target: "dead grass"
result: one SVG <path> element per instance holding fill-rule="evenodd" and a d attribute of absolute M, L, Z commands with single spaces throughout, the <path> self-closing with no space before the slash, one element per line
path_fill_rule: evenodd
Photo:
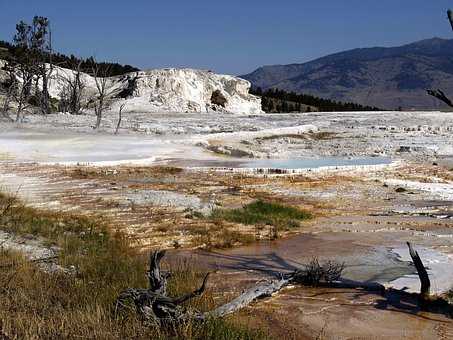
<path fill-rule="evenodd" d="M 205 323 L 188 323 L 169 330 L 146 327 L 132 314 L 118 316 L 114 312 L 114 303 L 120 291 L 128 287 L 146 287 L 146 258 L 130 248 L 129 240 L 119 233 L 110 232 L 106 225 L 95 219 L 60 213 L 42 211 L 26 207 L 16 200 L 11 201 L 9 196 L 0 194 L 0 228 L 18 234 L 31 234 L 47 238 L 52 243 L 61 248 L 59 263 L 66 267 L 75 266 L 75 274 L 46 274 L 19 254 L 0 250 L 0 338 L 13 339 L 73 339 L 77 338 L 98 339 L 123 339 L 127 338 L 152 339 L 184 338 L 189 339 L 248 339 L 263 338 L 264 336 L 229 321 L 221 320 L 211 320 Z M 199 283 L 203 274 L 189 262 L 173 264 L 171 268 L 174 275 L 169 287 L 170 295 L 177 296 L 194 289 Z M 208 309 L 214 306 L 213 294 L 209 292 L 201 298 L 194 300 L 190 308 Z"/>
<path fill-rule="evenodd" d="M 257 140 L 262 141 L 266 141 L 279 139 L 286 138 L 294 139 L 307 140 L 330 140 L 335 138 L 339 138 L 336 133 L 330 132 L 311 132 L 313 133 L 295 134 L 288 134 L 276 135 L 268 136 L 257 138 Z"/>
<path fill-rule="evenodd" d="M 64 174 L 74 179 L 114 179 L 118 180 L 125 179 L 130 179 L 136 177 L 144 178 L 145 177 L 150 177 L 170 175 L 176 175 L 185 171 L 181 168 L 168 166 L 151 166 L 149 167 L 116 167 L 111 169 L 107 168 L 101 168 L 79 167 L 67 170 L 65 170 Z"/>

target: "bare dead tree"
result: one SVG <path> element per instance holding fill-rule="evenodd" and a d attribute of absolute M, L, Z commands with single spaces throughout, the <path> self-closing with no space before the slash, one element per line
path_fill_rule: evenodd
<path fill-rule="evenodd" d="M 2 110 L 2 114 L 4 117 L 16 122 L 20 122 L 22 115 L 31 105 L 29 102 L 30 89 L 33 78 L 33 74 L 29 70 L 27 66 L 23 64 L 8 64 L 4 67 L 9 76 L 6 95 Z M 12 108 L 11 104 L 16 102 L 16 115 L 15 119 L 11 118 L 8 113 Z"/>
<path fill-rule="evenodd" d="M 9 70 L 8 69 L 8 64 L 7 66 L 6 64 L 5 69 L 8 73 L 9 76 L 7 81 L 3 84 L 3 87 L 6 88 L 6 92 L 4 98 L 3 104 L 1 110 L 1 115 L 5 118 L 10 121 L 14 121 L 14 119 L 10 117 L 9 113 L 11 109 L 11 103 L 13 100 L 16 89 L 17 84 L 17 80 L 15 74 Z"/>
<path fill-rule="evenodd" d="M 95 105 L 96 123 L 94 129 L 98 129 L 100 127 L 103 114 L 106 107 L 106 100 L 108 95 L 109 95 L 107 86 L 108 82 L 108 78 L 110 75 L 111 67 L 107 65 L 103 66 L 99 65 L 93 58 L 92 73 L 95 80 L 97 92 L 97 101 Z"/>
<path fill-rule="evenodd" d="M 118 118 L 117 127 L 116 125 L 115 135 L 117 135 L 118 134 L 122 119 L 122 112 L 125 106 L 125 104 L 122 104 L 119 109 Z"/>
<path fill-rule="evenodd" d="M 14 90 L 12 86 L 8 88 L 2 107 L 1 115 L 5 118 L 10 121 L 14 121 L 15 120 L 11 118 L 9 114 L 11 100 L 12 96 L 12 93 Z"/>
<path fill-rule="evenodd" d="M 34 104 L 38 105 L 43 113 L 50 113 L 50 97 L 48 91 L 48 70 L 45 61 L 45 56 L 49 54 L 48 45 L 50 47 L 48 30 L 49 22 L 47 18 L 43 17 L 35 16 L 31 26 L 21 20 L 16 26 L 16 32 L 13 39 L 15 44 L 16 52 L 13 59 L 9 64 L 18 80 L 16 88 L 13 92 L 17 103 L 16 122 L 20 121 L 23 111 L 30 106 L 33 83 L 35 84 L 35 99 Z M 42 89 L 38 88 L 40 83 L 42 83 Z"/>
<path fill-rule="evenodd" d="M 10 72 L 15 73 L 19 77 L 18 88 L 15 92 L 15 97 L 17 104 L 16 116 L 15 121 L 19 122 L 21 118 L 21 115 L 27 104 L 30 94 L 35 71 L 33 59 L 29 52 L 31 46 L 30 37 L 32 29 L 29 25 L 22 21 L 16 25 L 16 33 L 14 37 L 14 40 L 17 50 L 16 56 L 13 61 L 8 65 L 10 68 Z"/>
<path fill-rule="evenodd" d="M 161 325 L 172 324 L 190 319 L 202 321 L 214 317 L 223 317 L 243 308 L 258 299 L 268 297 L 289 285 L 294 284 L 310 285 L 317 284 L 323 280 L 329 283 L 340 278 L 345 265 L 332 262 L 321 265 L 316 259 L 304 268 L 285 274 L 278 274 L 279 278 L 262 282 L 245 291 L 235 299 L 208 312 L 189 311 L 182 306 L 183 303 L 203 294 L 206 288 L 209 272 L 204 278 L 200 288 L 183 296 L 174 298 L 167 295 L 167 282 L 172 273 L 160 271 L 160 263 L 166 251 L 156 251 L 150 255 L 150 265 L 148 273 L 149 289 L 139 289 L 129 288 L 120 293 L 116 303 L 116 311 L 129 307 L 132 301 L 136 313 L 146 322 Z"/>
<path fill-rule="evenodd" d="M 442 90 L 438 89 L 428 89 L 427 91 L 428 95 L 432 96 L 443 102 L 448 106 L 453 108 L 453 103 L 445 94 Z M 453 31 L 453 11 L 449 9 L 447 13 L 448 19 Z"/>
<path fill-rule="evenodd" d="M 86 87 L 86 83 L 82 76 L 82 61 L 73 61 L 72 66 L 72 71 L 68 71 L 68 73 L 62 73 L 57 76 L 66 83 L 60 95 L 59 111 L 68 112 L 72 114 L 79 114 L 82 112 L 83 104 L 84 92 Z"/>
<path fill-rule="evenodd" d="M 31 82 L 31 79 L 23 78 L 27 80 L 23 83 L 18 82 L 19 86 L 18 87 L 18 91 L 14 94 L 13 99 L 14 97 L 17 104 L 15 123 L 16 122 L 20 122 L 22 118 L 22 114 L 29 108 L 32 106 L 28 101 L 29 97 L 28 91 L 28 87 Z"/>
<path fill-rule="evenodd" d="M 37 85 L 35 88 L 36 95 L 39 100 L 39 106 L 42 113 L 47 114 L 51 113 L 50 96 L 48 91 L 49 81 L 52 70 L 51 57 L 52 53 L 51 48 L 51 44 L 50 23 L 47 17 L 35 16 L 32 21 L 31 42 L 30 50 L 36 69 L 35 77 L 37 81 Z M 38 85 L 40 82 L 42 86 L 41 90 Z M 46 61 L 50 62 L 49 68 Z"/>

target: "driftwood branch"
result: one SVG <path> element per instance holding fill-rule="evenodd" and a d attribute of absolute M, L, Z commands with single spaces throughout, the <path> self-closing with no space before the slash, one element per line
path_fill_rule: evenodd
<path fill-rule="evenodd" d="M 204 293 L 206 289 L 209 273 L 205 276 L 200 287 L 194 291 L 183 296 L 174 298 L 167 296 L 167 280 L 171 274 L 160 270 L 161 261 L 165 255 L 165 251 L 156 251 L 150 255 L 150 263 L 148 273 L 149 289 L 136 289 L 130 288 L 123 291 L 119 296 L 116 304 L 117 310 L 129 307 L 127 302 L 133 302 L 137 313 L 144 321 L 160 324 L 173 323 L 188 319 L 203 320 L 213 317 L 223 317 L 247 306 L 254 301 L 262 298 L 269 297 L 291 284 L 298 284 L 315 285 L 321 282 L 329 283 L 339 280 L 345 265 L 331 262 L 321 265 L 316 258 L 303 268 L 287 274 L 280 274 L 279 278 L 260 283 L 245 291 L 241 295 L 229 302 L 213 310 L 204 313 L 189 311 L 182 307 L 183 303 Z"/>
<path fill-rule="evenodd" d="M 203 318 L 210 317 L 222 317 L 232 313 L 241 309 L 252 303 L 253 301 L 269 297 L 286 287 L 294 284 L 315 286 L 322 283 L 330 284 L 340 280 L 343 271 L 345 267 L 343 263 L 338 263 L 331 261 L 327 261 L 324 265 L 319 263 L 318 259 L 315 258 L 302 268 L 287 274 L 279 274 L 280 278 L 261 283 L 247 290 L 230 302 L 202 315 Z"/>
<path fill-rule="evenodd" d="M 260 284 L 243 292 L 242 294 L 230 302 L 217 308 L 211 312 L 205 313 L 202 318 L 211 317 L 222 317 L 232 313 L 243 308 L 247 306 L 254 301 L 263 298 L 270 297 L 274 294 L 290 284 L 291 278 L 283 278 L 279 280 L 274 280 Z"/>
<path fill-rule="evenodd" d="M 410 242 L 406 242 L 409 248 L 409 252 L 415 266 L 417 270 L 419 278 L 421 283 L 420 296 L 421 299 L 426 301 L 428 298 L 430 294 L 430 280 L 428 274 L 424 265 L 423 264 L 417 251 L 414 250 Z"/>
<path fill-rule="evenodd" d="M 150 261 L 148 273 L 149 289 L 139 289 L 129 288 L 120 293 L 116 303 L 117 310 L 127 308 L 129 300 L 134 303 L 136 312 L 146 321 L 160 324 L 162 323 L 175 322 L 185 318 L 192 317 L 192 314 L 188 313 L 181 305 L 185 302 L 195 297 L 202 295 L 205 291 L 209 274 L 206 275 L 202 283 L 201 287 L 192 292 L 182 296 L 174 298 L 167 296 L 167 281 L 171 274 L 167 272 L 163 272 L 160 267 L 161 260 L 165 255 L 165 251 L 155 251 L 150 256 Z"/>
<path fill-rule="evenodd" d="M 178 305 L 183 303 L 189 300 L 202 295 L 206 289 L 207 281 L 210 274 L 211 273 L 207 273 L 205 276 L 201 286 L 200 287 L 200 288 L 192 292 L 175 299 L 174 298 L 174 302 Z"/>
<path fill-rule="evenodd" d="M 150 254 L 150 264 L 149 268 L 148 275 L 150 290 L 154 292 L 159 294 L 166 295 L 167 280 L 170 276 L 169 273 L 161 273 L 160 267 L 160 263 L 166 252 L 164 251 L 157 251 Z"/>

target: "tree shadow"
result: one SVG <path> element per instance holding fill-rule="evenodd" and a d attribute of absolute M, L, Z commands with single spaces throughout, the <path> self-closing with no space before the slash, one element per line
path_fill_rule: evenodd
<path fill-rule="evenodd" d="M 441 322 L 450 322 L 448 321 L 434 319 L 420 313 L 427 312 L 451 318 L 453 317 L 453 305 L 450 305 L 446 300 L 439 298 L 434 298 L 429 301 L 421 301 L 419 294 L 406 292 L 405 290 L 387 289 L 381 284 L 371 280 L 362 282 L 343 278 L 339 281 L 330 283 L 319 283 L 318 288 L 331 288 L 336 290 L 330 293 L 341 293 L 345 289 L 358 290 L 354 295 L 354 298 L 370 294 L 379 296 L 374 305 L 376 309 L 408 314 L 424 319 Z M 297 261 L 285 259 L 274 252 L 265 254 L 255 255 L 226 254 L 219 252 L 214 252 L 202 251 L 198 255 L 207 256 L 215 259 L 217 269 L 249 272 L 251 271 L 259 273 L 270 278 L 281 278 L 283 274 L 292 272 L 301 268 L 304 264 Z M 328 294 L 329 292 L 320 292 L 319 295 Z"/>
<path fill-rule="evenodd" d="M 234 255 L 211 251 L 200 251 L 197 255 L 205 256 L 214 259 L 216 268 L 218 269 L 250 272 L 251 271 L 257 272 L 272 277 L 281 277 L 281 275 L 292 272 L 300 268 L 303 264 L 296 261 L 285 259 L 274 252 L 257 255 Z"/>

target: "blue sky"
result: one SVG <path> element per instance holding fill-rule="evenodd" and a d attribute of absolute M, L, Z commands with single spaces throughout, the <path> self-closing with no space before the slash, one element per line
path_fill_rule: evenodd
<path fill-rule="evenodd" d="M 0 39 L 11 40 L 16 22 L 22 19 L 30 21 L 35 14 L 49 17 L 53 28 L 54 48 L 64 53 L 85 56 L 95 55 L 99 60 L 104 59 L 135 65 L 141 68 L 170 67 L 194 67 L 234 74 L 247 73 L 262 65 L 303 62 L 335 52 L 357 47 L 392 46 L 432 37 L 453 38 L 453 34 L 446 19 L 446 10 L 453 5 L 453 1 L 441 0 L 284 0 L 275 1 L 263 0 L 167 0 L 163 1 L 143 0 L 116 1 L 98 0 L 78 0 L 74 1 L 56 0 L 0 0 Z"/>

